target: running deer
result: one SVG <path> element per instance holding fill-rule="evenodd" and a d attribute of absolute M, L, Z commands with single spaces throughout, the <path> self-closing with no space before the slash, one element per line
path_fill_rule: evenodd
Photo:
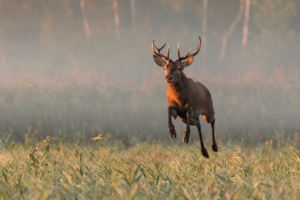
<path fill-rule="evenodd" d="M 198 82 L 194 82 L 191 78 L 189 78 L 183 73 L 183 69 L 192 64 L 194 60 L 194 56 L 196 56 L 200 50 L 201 44 L 201 38 L 199 37 L 197 50 L 191 54 L 191 48 L 185 56 L 181 57 L 178 42 L 178 58 L 176 61 L 172 61 L 169 57 L 169 47 L 168 45 L 167 56 L 163 55 L 160 51 L 165 47 L 165 43 L 160 49 L 156 47 L 153 39 L 152 48 L 154 61 L 159 66 L 164 68 L 165 74 L 165 81 L 168 85 L 167 95 L 168 107 L 168 127 L 170 135 L 172 139 L 177 136 L 174 125 L 173 125 L 171 116 L 175 119 L 179 116 L 180 118 L 186 125 L 183 136 L 183 142 L 188 144 L 190 133 L 190 125 L 195 125 L 197 128 L 200 140 L 202 155 L 207 158 L 209 157 L 207 150 L 204 146 L 199 118 L 200 114 L 206 122 L 211 124 L 212 146 L 213 151 L 218 152 L 218 147 L 215 138 L 214 127 L 215 121 L 213 103 L 211 95 L 208 89 L 202 84 Z"/>

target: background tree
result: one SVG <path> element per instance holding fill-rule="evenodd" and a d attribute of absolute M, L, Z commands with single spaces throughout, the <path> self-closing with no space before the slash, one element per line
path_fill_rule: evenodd
<path fill-rule="evenodd" d="M 203 49 L 194 63 L 200 65 L 202 69 L 217 71 L 222 69 L 229 74 L 236 73 L 238 68 L 242 72 L 254 68 L 267 72 L 282 66 L 288 71 L 294 72 L 298 71 L 300 43 L 300 28 L 298 24 L 300 19 L 300 2 L 296 0 L 259 0 L 248 0 L 214 1 L 210 2 L 193 0 L 186 1 L 182 0 L 173 1 L 169 0 L 158 1 L 134 0 L 126 0 L 122 1 L 112 0 L 99 1 L 95 0 L 88 0 L 42 1 L 38 4 L 32 0 L 14 1 L 0 0 L 0 16 L 1 74 L 10 71 L 21 74 L 28 73 L 38 75 L 53 75 L 58 71 L 70 72 L 76 66 L 83 71 L 88 73 L 111 76 L 128 80 L 141 80 L 153 71 L 150 46 L 153 39 L 160 43 L 171 43 L 171 56 L 176 56 L 176 43 L 180 42 L 182 51 L 187 51 L 190 47 L 195 48 L 195 39 L 202 35 L 203 43 Z M 243 45 L 247 44 L 247 48 L 242 51 Z M 202 60 L 205 60 L 205 65 L 201 65 Z M 239 24 L 243 16 L 244 22 Z M 241 59 L 241 52 L 245 53 Z"/>

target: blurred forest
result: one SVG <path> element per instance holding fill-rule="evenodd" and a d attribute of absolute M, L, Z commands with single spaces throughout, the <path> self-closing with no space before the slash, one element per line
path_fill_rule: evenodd
<path fill-rule="evenodd" d="M 200 68 L 216 73 L 231 75 L 243 74 L 253 70 L 267 78 L 276 69 L 280 69 L 286 73 L 287 78 L 293 79 L 299 75 L 300 51 L 300 0 L 232 0 L 228 1 L 218 0 L 213 1 L 203 0 L 151 0 L 50 0 L 0 0 L 0 70 L 1 74 L 16 80 L 25 74 L 29 74 L 36 77 L 51 77 L 59 72 L 72 72 L 76 71 L 80 74 L 93 74 L 96 78 L 107 77 L 123 80 L 131 80 L 140 81 L 155 71 L 159 71 L 152 60 L 151 45 L 153 38 L 158 46 L 164 43 L 170 44 L 172 58 L 176 59 L 176 46 L 179 41 L 182 53 L 191 47 L 195 50 L 197 43 L 197 38 L 201 35 L 203 43 L 201 51 L 191 70 L 198 72 Z"/>

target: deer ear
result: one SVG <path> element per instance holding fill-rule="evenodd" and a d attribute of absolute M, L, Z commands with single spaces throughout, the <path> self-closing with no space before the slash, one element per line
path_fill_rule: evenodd
<path fill-rule="evenodd" d="M 183 67 L 187 67 L 192 64 L 194 60 L 194 56 L 190 56 L 188 57 L 182 61 L 182 63 Z"/>
<path fill-rule="evenodd" d="M 155 55 L 153 55 L 153 58 L 155 62 L 158 66 L 163 67 L 166 65 L 166 62 L 159 57 Z"/>

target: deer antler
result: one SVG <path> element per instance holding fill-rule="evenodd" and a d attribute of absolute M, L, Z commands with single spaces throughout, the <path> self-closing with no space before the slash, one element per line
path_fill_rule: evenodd
<path fill-rule="evenodd" d="M 160 51 L 164 48 L 166 44 L 164 44 L 161 48 L 157 48 L 154 43 L 154 41 L 153 39 L 152 48 L 153 53 L 161 58 L 166 59 L 164 60 L 169 60 L 169 55 L 170 49 L 168 45 L 167 56 L 163 55 Z"/>
<path fill-rule="evenodd" d="M 191 50 L 191 47 L 189 51 L 185 56 L 181 57 L 180 58 L 180 53 L 179 42 L 178 44 L 178 48 L 177 46 L 178 52 L 178 60 L 180 60 L 180 61 L 185 59 L 189 56 L 193 56 L 198 55 L 196 54 L 200 51 L 201 45 L 201 39 L 199 36 L 198 46 L 196 50 L 193 54 L 190 54 Z"/>

